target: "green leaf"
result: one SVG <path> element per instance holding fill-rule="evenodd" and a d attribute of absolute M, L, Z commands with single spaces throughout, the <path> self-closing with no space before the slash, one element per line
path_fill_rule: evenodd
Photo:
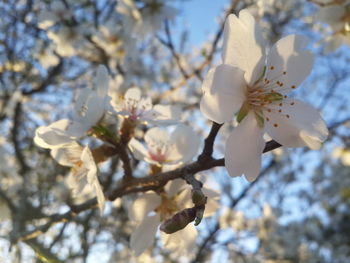
<path fill-rule="evenodd" d="M 255 116 L 259 127 L 262 128 L 264 127 L 264 122 L 265 120 L 263 114 L 260 112 L 255 112 Z"/>
<path fill-rule="evenodd" d="M 250 109 L 247 103 L 243 103 L 243 104 L 239 111 L 237 115 L 237 122 L 239 123 L 246 117 L 249 112 Z"/>

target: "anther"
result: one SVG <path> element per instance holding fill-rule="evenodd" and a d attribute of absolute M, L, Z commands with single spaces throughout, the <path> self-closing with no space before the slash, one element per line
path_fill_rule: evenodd
<path fill-rule="evenodd" d="M 293 105 L 296 103 L 292 102 L 289 104 L 293 106 Z"/>
<path fill-rule="evenodd" d="M 283 75 L 286 75 L 288 73 L 285 71 L 284 70 Z"/>
<path fill-rule="evenodd" d="M 274 66 L 272 66 L 271 65 L 270 70 L 274 70 Z"/>
<path fill-rule="evenodd" d="M 278 124 L 276 123 L 272 125 L 275 127 L 278 127 Z"/>
<path fill-rule="evenodd" d="M 290 115 L 287 114 L 286 117 L 289 118 L 290 118 Z"/>
<path fill-rule="evenodd" d="M 293 89 L 295 89 L 297 87 L 294 85 L 290 87 Z"/>
<path fill-rule="evenodd" d="M 281 109 L 277 111 L 280 113 L 283 111 Z"/>

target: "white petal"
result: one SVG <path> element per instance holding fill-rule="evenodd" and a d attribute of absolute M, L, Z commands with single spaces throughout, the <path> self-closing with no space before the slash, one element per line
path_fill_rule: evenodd
<path fill-rule="evenodd" d="M 174 145 L 171 152 L 169 152 L 169 159 L 179 162 L 185 163 L 189 161 L 198 153 L 200 142 L 200 137 L 196 134 L 192 128 L 186 125 L 180 124 L 176 128 L 171 135 L 170 143 Z"/>
<path fill-rule="evenodd" d="M 131 88 L 127 90 L 124 96 L 125 100 L 132 99 L 130 100 L 140 101 L 141 99 L 141 91 L 140 89 L 135 87 L 136 88 Z"/>
<path fill-rule="evenodd" d="M 207 202 L 205 206 L 205 209 L 203 217 L 209 217 L 214 215 L 218 210 L 220 206 L 220 205 L 217 201 L 213 199 L 208 197 Z"/>
<path fill-rule="evenodd" d="M 183 189 L 186 184 L 184 180 L 179 178 L 174 180 L 173 180 L 169 182 L 166 184 L 164 189 L 166 193 L 167 193 L 169 197 L 173 197 L 174 196 Z"/>
<path fill-rule="evenodd" d="M 228 64 L 242 69 L 245 73 L 245 78 L 248 84 L 254 83 L 262 73 L 263 71 L 265 60 L 265 54 L 263 37 L 259 26 L 255 21 L 253 16 L 246 10 L 242 10 L 239 14 L 239 18 L 232 14 L 227 17 L 224 30 L 224 37 L 222 57 L 224 64 Z"/>
<path fill-rule="evenodd" d="M 132 138 L 129 143 L 128 145 L 135 158 L 138 160 L 145 161 L 146 157 L 148 159 L 150 158 L 148 150 L 147 150 L 143 144 L 136 140 L 137 139 Z"/>
<path fill-rule="evenodd" d="M 68 128 L 71 122 L 67 119 L 63 119 L 53 123 L 48 126 L 41 126 L 37 128 L 35 133 L 34 142 L 39 146 L 43 148 L 51 148 L 59 146 L 63 144 L 69 143 L 73 141 L 73 138 L 66 133 L 67 126 Z"/>
<path fill-rule="evenodd" d="M 177 252 L 181 255 L 188 254 L 188 255 L 192 255 L 196 245 L 196 240 L 198 232 L 197 231 L 193 224 L 190 223 L 183 229 L 172 234 L 167 234 L 163 232 L 161 232 L 161 240 L 163 241 L 164 245 L 166 248 Z"/>
<path fill-rule="evenodd" d="M 96 179 L 93 184 L 94 189 L 97 199 L 98 205 L 100 212 L 101 215 L 103 215 L 103 213 L 105 205 L 105 196 L 103 192 L 102 187 L 97 178 L 97 176 L 96 175 Z"/>
<path fill-rule="evenodd" d="M 159 215 L 158 214 L 151 216 L 147 216 L 136 229 L 131 235 L 130 242 L 130 246 L 133 251 L 134 251 L 136 256 L 138 256 L 146 249 L 150 246 L 152 245 L 158 226 L 160 222 Z"/>
<path fill-rule="evenodd" d="M 186 208 L 193 207 L 193 203 L 191 197 L 191 190 L 189 185 L 185 185 L 181 191 L 180 190 L 176 196 L 176 200 L 175 198 L 178 207 L 182 208 L 180 209 Z"/>
<path fill-rule="evenodd" d="M 267 131 L 272 138 L 284 146 L 289 147 L 297 147 L 308 146 L 313 149 L 316 149 L 320 147 L 322 142 L 328 137 L 328 130 L 320 114 L 315 108 L 298 100 L 292 100 L 288 99 L 283 101 L 282 107 L 280 107 L 281 113 L 276 110 L 270 112 L 264 112 L 265 116 L 271 120 L 265 122 Z M 278 127 L 274 127 L 276 123 Z"/>
<path fill-rule="evenodd" d="M 178 123 L 180 121 L 182 112 L 180 107 L 172 105 L 159 105 L 159 104 L 152 107 L 154 108 L 150 110 L 144 114 L 143 113 L 143 118 L 144 120 L 155 124 L 162 125 L 169 125 Z"/>
<path fill-rule="evenodd" d="M 86 146 L 83 150 L 81 155 L 81 159 L 83 163 L 83 166 L 86 168 L 87 172 L 87 176 L 86 174 L 87 181 L 94 190 L 95 193 L 97 197 L 98 205 L 100 210 L 101 216 L 103 213 L 105 202 L 105 197 L 101 186 L 98 179 L 98 169 L 97 167 L 91 151 L 90 150 L 88 146 Z"/>
<path fill-rule="evenodd" d="M 220 196 L 219 192 L 209 188 L 203 187 L 203 190 L 202 188 L 203 193 L 207 198 L 207 202 L 205 206 L 204 217 L 208 217 L 211 216 L 215 214 L 219 208 L 219 204 L 218 200 Z"/>
<path fill-rule="evenodd" d="M 89 184 L 93 184 L 94 181 L 97 180 L 97 167 L 91 151 L 90 150 L 88 146 L 86 146 L 83 150 L 81 155 L 81 159 L 85 168 L 88 170 L 87 179 Z"/>
<path fill-rule="evenodd" d="M 155 210 L 160 204 L 161 200 L 160 196 L 154 193 L 145 193 L 136 199 L 133 203 L 129 210 L 129 218 L 132 220 L 136 221 L 140 221 L 147 216 L 150 212 Z"/>
<path fill-rule="evenodd" d="M 97 92 L 92 90 L 89 88 L 85 88 L 80 91 L 75 107 L 74 116 L 74 120 L 83 124 L 84 126 L 89 128 L 99 122 L 99 121 L 103 116 L 106 106 L 106 101 L 105 97 L 98 96 Z"/>
<path fill-rule="evenodd" d="M 233 131 L 230 135 L 226 143 L 225 156 L 225 166 L 229 173 L 232 177 L 244 175 L 250 181 L 254 181 L 258 175 L 261 167 L 261 155 L 264 148 L 265 143 L 263 139 L 263 130 L 259 127 L 255 118 L 254 113 L 249 113 L 237 127 Z"/>
<path fill-rule="evenodd" d="M 170 139 L 170 135 L 168 131 L 165 129 L 157 127 L 156 127 L 149 129 L 145 134 L 144 139 L 149 149 L 152 149 L 153 146 L 157 144 L 161 144 L 160 145 L 169 143 Z"/>
<path fill-rule="evenodd" d="M 109 87 L 109 75 L 107 69 L 104 65 L 99 65 L 96 73 L 95 82 L 95 87 L 97 88 L 96 90 L 99 97 L 103 97 L 107 96 Z"/>
<path fill-rule="evenodd" d="M 202 85 L 202 89 L 204 93 L 200 105 L 201 112 L 209 119 L 219 123 L 233 120 L 233 115 L 240 109 L 245 97 L 246 84 L 243 76 L 244 72 L 238 68 L 223 64 L 209 71 Z"/>
<path fill-rule="evenodd" d="M 55 159 L 59 164 L 64 166 L 73 167 L 76 163 L 80 161 L 80 159 L 83 149 L 83 147 L 78 144 L 79 143 L 73 142 L 72 143 L 61 146 L 62 147 L 53 148 L 50 153 L 53 159 Z"/>
<path fill-rule="evenodd" d="M 289 35 L 278 41 L 271 49 L 267 58 L 267 69 L 266 78 L 272 82 L 279 81 L 283 83 L 282 87 L 273 89 L 278 92 L 280 89 L 282 94 L 288 93 L 291 90 L 299 86 L 310 73 L 313 66 L 313 54 L 310 52 L 304 49 L 307 43 L 307 39 L 305 37 L 296 35 Z"/>

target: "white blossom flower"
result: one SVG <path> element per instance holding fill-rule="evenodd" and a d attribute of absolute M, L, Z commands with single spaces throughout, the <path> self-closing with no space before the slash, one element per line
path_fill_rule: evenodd
<path fill-rule="evenodd" d="M 181 112 L 179 108 L 175 106 L 167 105 L 157 105 L 153 106 L 152 102 L 150 97 L 141 97 L 141 90 L 135 87 L 127 90 L 125 94 L 123 99 L 118 103 L 113 105 L 118 114 L 125 117 L 132 121 L 137 122 L 143 123 L 166 124 L 175 124 L 180 120 L 181 116 Z"/>
<path fill-rule="evenodd" d="M 261 167 L 261 156 L 265 143 L 263 136 L 264 132 L 268 133 L 272 138 L 283 146 L 292 147 L 308 146 L 313 149 L 319 148 L 328 135 L 328 131 L 323 120 L 317 110 L 301 101 L 289 98 L 286 94 L 296 88 L 310 73 L 313 63 L 313 55 L 308 51 L 304 50 L 306 43 L 303 37 L 295 35 L 286 36 L 277 42 L 266 56 L 262 33 L 251 14 L 246 10 L 242 10 L 238 17 L 231 15 L 227 18 L 224 31 L 224 41 L 222 57 L 224 63 L 210 70 L 203 83 L 203 90 L 204 94 L 200 105 L 202 113 L 208 118 L 218 123 L 231 121 L 236 113 L 239 124 L 230 135 L 226 143 L 225 156 L 225 166 L 231 176 L 240 176 L 244 174 L 249 181 L 255 180 Z"/>
<path fill-rule="evenodd" d="M 88 188 L 87 191 L 92 192 L 96 195 L 98 203 L 99 208 L 102 215 L 104 209 L 105 199 L 103 191 L 98 179 L 98 168 L 96 164 L 91 151 L 88 146 L 84 147 L 75 142 L 71 142 L 73 143 L 62 145 L 64 146 L 53 148 L 51 151 L 51 155 L 60 165 L 65 166 L 72 167 L 71 172 L 69 175 L 68 182 L 69 187 L 72 189 L 73 196 L 79 196 L 85 188 Z"/>
<path fill-rule="evenodd" d="M 143 0 L 143 6 L 139 8 L 135 5 L 133 1 L 129 0 L 120 0 L 116 9 L 118 13 L 123 14 L 123 25 L 127 28 L 129 32 L 143 36 L 150 33 L 154 32 L 160 29 L 164 20 L 173 20 L 178 11 L 173 7 L 167 4 L 166 1 L 160 0 Z"/>
<path fill-rule="evenodd" d="M 86 132 L 103 118 L 106 111 L 111 110 L 110 102 L 110 98 L 108 95 L 108 85 L 109 78 L 107 70 L 104 66 L 99 66 L 96 75 L 94 89 L 87 88 L 82 90 L 79 94 L 75 105 L 72 120 L 66 119 L 62 119 L 53 123 L 48 126 L 42 126 L 38 128 L 35 133 L 34 142 L 39 146 L 43 148 L 51 148 L 72 142 L 85 135 Z"/>
<path fill-rule="evenodd" d="M 192 207 L 191 194 L 189 186 L 185 184 L 183 180 L 179 179 L 176 179 L 166 184 L 164 192 L 158 195 L 153 192 L 147 192 L 136 199 L 130 208 L 129 212 L 129 216 L 131 220 L 135 221 L 138 225 L 132 234 L 130 240 L 130 246 L 137 256 L 139 255 L 152 244 L 159 225 L 163 221 L 169 218 L 176 213 L 185 208 Z M 196 228 L 191 225 L 187 225 L 185 228 L 173 234 L 160 234 L 165 247 L 172 250 L 178 250 L 183 253 L 190 252 L 192 247 L 194 249 L 197 232 Z M 204 214 L 204 217 L 211 216 L 218 209 L 218 204 L 215 198 L 219 195 L 211 189 L 203 188 L 203 193 L 208 196 L 208 200 Z"/>
<path fill-rule="evenodd" d="M 350 46 L 350 0 L 344 0 L 342 1 L 338 1 L 326 3 L 326 5 L 320 8 L 315 15 L 315 20 L 328 24 L 332 31 L 331 35 L 325 36 L 324 42 L 326 43 L 325 51 L 326 53 L 331 52 L 335 50 L 343 44 Z"/>
<path fill-rule="evenodd" d="M 182 124 L 177 126 L 171 134 L 168 130 L 156 127 L 148 130 L 144 137 L 147 146 L 145 146 L 134 138 L 129 142 L 129 146 L 136 159 L 145 161 L 151 164 L 155 164 L 160 166 L 166 164 L 180 164 L 189 162 L 198 151 L 200 142 L 198 137 L 193 130 L 194 129 Z"/>

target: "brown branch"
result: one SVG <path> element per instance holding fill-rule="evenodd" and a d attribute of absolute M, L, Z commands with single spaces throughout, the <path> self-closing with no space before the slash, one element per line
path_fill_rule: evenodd
<path fill-rule="evenodd" d="M 199 155 L 198 160 L 200 162 L 206 161 L 208 159 L 212 158 L 214 142 L 218 132 L 222 126 L 224 124 L 219 124 L 215 122 L 213 122 L 212 125 L 210 132 L 205 141 L 204 147 L 202 153 Z"/>

